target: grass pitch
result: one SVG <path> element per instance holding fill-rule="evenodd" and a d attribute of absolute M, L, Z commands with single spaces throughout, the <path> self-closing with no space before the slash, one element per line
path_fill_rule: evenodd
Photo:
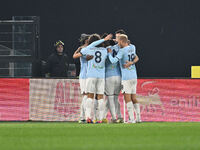
<path fill-rule="evenodd" d="M 0 122 L 0 150 L 131 150 L 135 150 L 139 149 L 144 150 L 200 150 L 200 123 L 151 123 L 129 124 L 83 124 L 63 122 Z"/>

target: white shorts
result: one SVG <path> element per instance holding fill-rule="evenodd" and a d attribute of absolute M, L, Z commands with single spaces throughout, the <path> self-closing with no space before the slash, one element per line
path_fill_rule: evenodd
<path fill-rule="evenodd" d="M 87 93 L 93 93 L 96 94 L 94 93 L 99 94 L 104 94 L 105 83 L 105 79 L 92 78 L 88 78 L 87 80 L 86 78 L 86 89 Z"/>
<path fill-rule="evenodd" d="M 122 80 L 122 93 L 132 94 L 136 94 L 137 83 L 137 79 L 133 79 L 131 80 Z"/>
<path fill-rule="evenodd" d="M 122 88 L 121 83 L 121 77 L 119 76 L 111 76 L 113 77 L 109 77 L 105 79 L 105 93 L 107 96 L 112 95 L 119 95 L 121 88 Z"/>
<path fill-rule="evenodd" d="M 86 79 L 79 79 L 80 86 L 81 94 L 87 93 L 86 90 Z"/>

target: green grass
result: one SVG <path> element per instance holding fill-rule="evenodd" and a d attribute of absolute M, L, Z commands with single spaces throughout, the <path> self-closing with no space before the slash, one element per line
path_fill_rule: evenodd
<path fill-rule="evenodd" d="M 134 150 L 140 149 L 143 150 L 200 150 L 200 123 L 152 123 L 130 124 L 82 124 L 62 122 L 49 122 L 45 123 L 39 122 L 0 122 L 0 150 L 67 150 L 71 150 L 69 149 L 78 150 Z"/>

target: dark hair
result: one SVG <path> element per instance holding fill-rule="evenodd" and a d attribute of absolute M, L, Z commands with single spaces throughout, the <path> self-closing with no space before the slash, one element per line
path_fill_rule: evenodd
<path fill-rule="evenodd" d="M 102 43 L 103 45 L 103 47 L 114 46 L 116 43 L 112 40 L 108 40 Z M 103 33 L 101 36 L 102 39 L 106 37 L 108 34 L 109 33 Z"/>
<path fill-rule="evenodd" d="M 82 34 L 81 35 L 80 40 L 79 38 L 80 44 L 81 46 L 85 44 L 86 41 L 89 37 L 89 35 L 84 33 Z"/>
<path fill-rule="evenodd" d="M 110 41 L 104 41 L 101 46 L 106 48 L 106 47 L 110 45 L 109 42 Z M 108 34 L 109 33 L 103 33 L 101 36 L 102 39 L 106 37 Z"/>
<path fill-rule="evenodd" d="M 115 44 L 117 43 L 113 40 L 109 40 L 110 47 L 111 46 L 117 45 Z"/>
<path fill-rule="evenodd" d="M 108 34 L 109 33 L 103 33 L 101 36 L 102 39 L 106 37 Z"/>
<path fill-rule="evenodd" d="M 101 39 L 100 35 L 98 34 L 94 34 L 90 35 L 90 36 L 88 40 L 88 44 L 90 44 L 96 41 Z"/>
<path fill-rule="evenodd" d="M 116 31 L 115 34 L 126 34 L 126 32 L 122 29 L 120 29 Z"/>

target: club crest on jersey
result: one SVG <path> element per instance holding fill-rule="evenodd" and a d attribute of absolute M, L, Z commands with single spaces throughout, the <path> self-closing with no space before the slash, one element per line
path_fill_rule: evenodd
<path fill-rule="evenodd" d="M 113 63 L 111 66 L 110 64 L 110 69 L 114 69 L 115 67 L 115 65 Z"/>

